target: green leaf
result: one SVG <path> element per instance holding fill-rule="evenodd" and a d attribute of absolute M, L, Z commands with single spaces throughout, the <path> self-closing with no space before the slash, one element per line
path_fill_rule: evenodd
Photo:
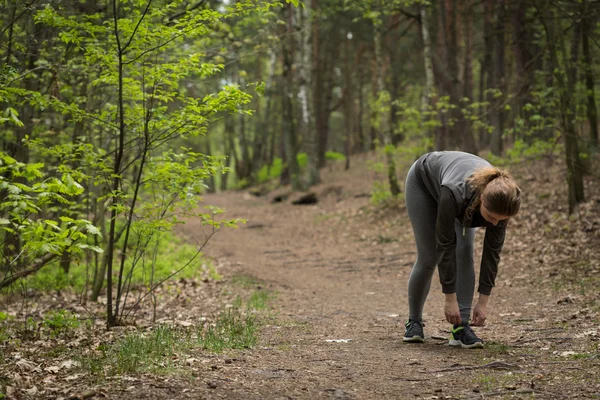
<path fill-rule="evenodd" d="M 85 231 L 90 234 L 98 236 L 101 236 L 101 231 L 95 226 L 91 224 L 86 224 L 85 227 Z"/>
<path fill-rule="evenodd" d="M 103 253 L 104 251 L 103 249 L 97 246 L 90 245 L 84 244 L 76 244 L 75 246 L 80 249 L 83 250 L 89 250 L 93 251 L 97 253 Z"/>

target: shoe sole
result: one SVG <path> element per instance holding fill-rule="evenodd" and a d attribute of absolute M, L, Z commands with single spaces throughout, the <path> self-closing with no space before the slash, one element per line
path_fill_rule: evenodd
<path fill-rule="evenodd" d="M 473 344 L 469 345 L 464 344 L 459 340 L 450 339 L 449 341 L 449 345 L 463 348 L 468 349 L 483 348 L 484 344 L 481 342 L 477 342 Z"/>
<path fill-rule="evenodd" d="M 412 343 L 424 343 L 424 338 L 423 338 L 419 336 L 414 336 L 412 337 L 403 337 L 403 341 L 405 342 Z"/>

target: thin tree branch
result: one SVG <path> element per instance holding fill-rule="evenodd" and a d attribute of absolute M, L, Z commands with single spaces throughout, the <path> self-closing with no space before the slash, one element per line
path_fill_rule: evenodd
<path fill-rule="evenodd" d="M 8 286 L 20 279 L 28 276 L 36 272 L 59 256 L 55 254 L 46 254 L 39 262 L 35 264 L 31 267 L 13 274 L 8 277 L 5 277 L 0 283 L 0 289 Z"/>
<path fill-rule="evenodd" d="M 149 289 L 147 293 L 142 296 L 131 308 L 125 316 L 126 319 L 132 311 L 136 309 L 140 302 L 144 300 L 148 295 L 152 293 L 160 286 L 165 282 L 182 271 L 193 262 L 196 258 L 202 251 L 206 245 L 213 235 L 219 231 L 219 229 L 215 229 L 213 225 L 212 232 L 206 237 L 204 242 L 198 250 L 190 260 L 180 268 L 169 275 L 165 278 Z"/>
<path fill-rule="evenodd" d="M 169 22 L 171 22 L 187 13 L 192 11 L 198 8 L 204 4 L 205 2 L 205 0 L 201 0 L 194 5 L 192 6 L 188 9 L 182 11 L 168 18 Z"/>
<path fill-rule="evenodd" d="M 128 65 L 133 63 L 147 54 L 159 49 L 163 47 L 177 39 L 183 36 L 188 32 L 195 28 L 192 28 L 188 30 L 176 35 L 170 39 L 160 44 L 145 51 L 144 51 L 136 57 L 131 60 L 123 62 L 123 65 Z"/>
<path fill-rule="evenodd" d="M 122 54 L 122 50 L 120 40 L 118 29 L 118 13 L 117 0 L 112 0 L 113 10 L 114 31 L 114 34 L 116 39 L 117 47 L 119 54 Z"/>
<path fill-rule="evenodd" d="M 9 28 L 19 19 L 24 15 L 37 0 L 32 0 L 31 2 L 25 5 L 25 9 L 9 23 L 7 27 L 3 29 L 0 33 L 0 37 L 4 35 Z"/>
<path fill-rule="evenodd" d="M 139 20 L 127 43 L 125 45 L 121 50 L 124 53 L 131 43 L 138 29 L 149 10 L 151 4 L 153 0 L 149 0 L 144 11 Z"/>

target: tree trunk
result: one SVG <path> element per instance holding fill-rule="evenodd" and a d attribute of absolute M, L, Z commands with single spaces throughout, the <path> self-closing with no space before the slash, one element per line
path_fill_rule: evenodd
<path fill-rule="evenodd" d="M 386 110 L 389 104 L 380 104 L 381 110 L 377 110 L 380 123 L 379 128 L 381 136 L 383 140 L 384 151 L 386 156 L 388 177 L 390 187 L 390 191 L 393 196 L 397 196 L 401 192 L 397 177 L 395 163 L 392 152 L 391 135 L 389 124 L 389 114 Z M 382 46 L 382 35 L 380 23 L 374 22 L 375 33 L 374 38 L 376 72 L 377 91 L 379 96 L 384 96 L 382 102 L 389 103 L 389 98 L 386 98 L 386 93 L 384 83 L 384 64 Z"/>
<path fill-rule="evenodd" d="M 473 20 L 472 22 L 473 9 L 472 0 L 465 0 L 463 6 L 464 45 L 465 47 L 464 55 L 463 80 L 463 98 L 467 98 L 469 102 L 473 102 L 473 70 L 472 66 L 473 56 Z M 459 132 L 462 139 L 462 149 L 467 152 L 477 154 L 477 149 L 473 129 L 463 115 L 461 115 L 462 125 L 464 130 Z"/>
<path fill-rule="evenodd" d="M 560 29 L 555 29 L 552 23 L 554 19 L 552 15 L 548 15 L 545 22 L 549 53 L 553 65 L 559 66 L 557 45 L 560 45 L 565 67 L 567 68 L 566 82 L 561 72 L 557 69 L 554 73 L 560 94 L 560 119 L 564 134 L 567 171 L 568 199 L 569 213 L 573 212 L 578 204 L 584 201 L 583 171 L 579 154 L 577 133 L 574 121 L 576 117 L 575 102 L 573 96 L 577 78 L 577 62 L 579 58 L 579 47 L 581 35 L 581 24 L 575 24 L 573 39 L 571 43 L 571 57 L 569 61 L 567 54 L 564 35 Z"/>
<path fill-rule="evenodd" d="M 274 161 L 275 155 L 275 151 L 277 144 L 277 135 L 274 133 L 279 131 L 273 127 L 271 121 L 271 115 L 276 94 L 273 88 L 281 85 L 275 84 L 275 72 L 277 57 L 274 50 L 271 53 L 269 65 L 269 77 L 266 83 L 265 92 L 267 100 L 266 110 L 263 117 L 263 124 L 266 135 L 268 131 L 266 148 L 265 149 L 265 158 L 262 164 L 266 164 L 269 169 Z"/>
<path fill-rule="evenodd" d="M 208 193 L 216 193 L 217 188 L 216 187 L 215 176 L 216 175 L 212 174 L 207 178 L 206 177 L 205 183 L 208 187 Z M 212 151 L 211 147 L 210 138 L 209 136 L 204 137 L 205 141 L 204 151 L 206 155 L 212 155 Z"/>
<path fill-rule="evenodd" d="M 299 97 L 301 108 L 301 118 L 304 131 L 304 136 L 307 155 L 307 174 L 306 183 L 308 187 L 318 184 L 320 180 L 318 165 L 318 141 L 317 132 L 315 128 L 314 98 L 315 84 L 314 78 L 315 66 L 314 53 L 314 42 L 310 39 L 317 31 L 317 21 L 313 18 L 318 6 L 318 0 L 311 0 L 305 3 L 305 7 L 298 7 L 299 21 L 300 25 L 300 50 L 301 57 L 297 65 L 298 76 L 299 80 Z"/>
<path fill-rule="evenodd" d="M 492 108 L 491 117 L 492 125 L 494 129 L 491 140 L 491 151 L 494 155 L 501 156 L 503 149 L 502 137 L 504 129 L 504 104 L 506 93 L 505 64 L 505 42 L 504 38 L 505 34 L 506 17 L 505 6 L 505 0 L 497 0 L 496 13 L 496 18 L 494 41 L 495 57 L 493 71 L 493 76 L 494 88 L 500 90 L 502 96 L 497 96 L 494 100 Z"/>
<path fill-rule="evenodd" d="M 294 12 L 292 4 L 288 4 L 288 34 L 286 40 L 282 41 L 283 45 L 283 101 L 283 108 L 282 141 L 286 163 L 281 178 L 281 183 L 286 185 L 289 181 L 294 191 L 300 190 L 300 183 L 299 168 L 297 160 L 297 141 L 293 102 L 295 92 L 294 87 L 293 62 L 295 50 L 293 35 L 294 29 Z"/>
<path fill-rule="evenodd" d="M 363 128 L 364 100 L 364 91 L 365 81 L 366 75 L 363 68 L 358 68 L 358 88 L 357 92 L 358 96 L 356 105 L 355 120 L 354 126 L 355 126 L 357 140 L 356 141 L 356 146 L 355 151 L 362 152 L 367 151 L 371 148 L 372 144 L 368 143 Z"/>
<path fill-rule="evenodd" d="M 371 96 L 373 103 L 378 97 L 378 84 L 377 79 L 379 71 L 380 66 L 378 65 L 377 56 L 370 62 L 372 70 L 371 71 Z M 369 150 L 375 150 L 377 142 L 382 140 L 378 137 L 379 131 L 375 128 L 374 124 L 370 123 L 369 126 L 369 135 L 370 143 Z M 377 113 L 374 107 L 367 108 L 369 115 L 369 121 L 374 121 L 377 117 Z"/>
<path fill-rule="evenodd" d="M 338 106 L 342 105 L 343 101 L 339 101 L 335 107 L 331 106 L 334 94 L 334 89 L 340 84 L 335 81 L 336 67 L 340 66 L 342 70 L 344 69 L 343 60 L 341 57 L 341 53 L 345 39 L 342 32 L 340 32 L 336 29 L 325 36 L 330 38 L 326 41 L 327 46 L 320 51 L 320 68 L 322 85 L 314 85 L 314 96 L 323 96 L 319 108 L 315 108 L 315 112 L 318 117 L 317 130 L 319 141 L 319 167 L 325 166 L 326 152 L 329 147 L 331 114 L 335 111 Z M 318 112 L 320 107 L 323 112 Z M 341 60 L 341 64 L 337 63 Z M 317 102 L 314 106 L 317 107 Z"/>
<path fill-rule="evenodd" d="M 461 116 L 460 110 L 461 106 L 460 98 L 461 86 L 458 60 L 459 56 L 457 33 L 458 26 L 457 19 L 457 0 L 445 0 L 442 4 L 446 12 L 442 17 L 446 33 L 444 37 L 447 50 L 445 53 L 446 57 L 445 61 L 450 79 L 448 89 L 448 93 L 450 97 L 450 103 L 455 106 L 450 112 L 450 116 L 457 121 L 455 124 L 448 124 L 447 128 L 448 138 L 452 147 L 458 147 L 461 143 L 461 137 L 464 133 L 464 120 Z"/>
<path fill-rule="evenodd" d="M 594 151 L 598 150 L 599 143 L 597 107 L 595 98 L 595 83 L 592 69 L 593 67 L 593 60 L 589 45 L 589 37 L 591 33 L 591 27 L 592 25 L 589 16 L 584 15 L 582 23 L 582 42 L 585 71 L 584 69 L 587 98 L 587 116 L 590 128 L 590 134 L 592 143 L 592 147 Z"/>
<path fill-rule="evenodd" d="M 345 133 L 344 140 L 344 151 L 346 159 L 345 166 L 345 170 L 350 169 L 350 159 L 352 146 L 353 118 L 352 112 L 353 110 L 353 104 L 352 65 L 352 55 L 350 49 L 351 40 L 348 36 L 348 32 L 346 32 L 343 38 L 344 44 L 344 63 L 343 76 L 344 88 L 343 92 L 344 129 Z"/>
<path fill-rule="evenodd" d="M 515 102 L 515 115 L 521 115 L 527 119 L 529 115 L 523 109 L 526 103 L 531 103 L 531 93 L 534 83 L 534 73 L 535 64 L 531 49 L 532 47 L 530 34 L 526 17 L 527 0 L 513 0 L 512 11 L 512 20 L 515 61 L 516 61 L 517 79 L 518 84 Z"/>
<path fill-rule="evenodd" d="M 438 14 L 438 56 L 441 62 L 435 64 L 434 68 L 437 78 L 439 96 L 451 96 L 451 87 L 456 76 L 452 74 L 452 68 L 447 64 L 450 57 L 449 50 L 450 44 L 447 13 L 446 0 L 439 1 Z M 437 150 L 447 150 L 449 146 L 449 141 L 451 134 L 446 113 L 439 112 L 438 116 L 440 123 L 436 133 L 435 144 L 434 148 Z"/>
<path fill-rule="evenodd" d="M 230 167 L 233 164 L 234 171 L 237 164 L 237 154 L 235 149 L 234 134 L 235 127 L 234 126 L 234 120 L 229 116 L 225 116 L 224 121 L 224 129 L 225 151 L 227 165 Z M 226 173 L 221 175 L 221 179 L 220 190 L 225 192 L 228 188 L 228 182 L 231 172 Z"/>
<path fill-rule="evenodd" d="M 569 65 L 567 77 L 568 81 L 566 91 L 564 94 L 565 100 L 565 111 L 563 115 L 565 131 L 567 136 L 565 145 L 567 165 L 568 194 L 569 202 L 569 211 L 573 212 L 577 204 L 584 201 L 583 169 L 579 151 L 577 131 L 575 125 L 575 121 L 576 115 L 574 95 L 577 81 L 577 66 L 579 59 L 579 50 L 582 24 L 576 24 L 574 28 L 573 38 L 571 42 L 571 59 L 569 64 L 568 63 L 564 35 L 561 34 L 560 42 L 562 47 L 562 53 L 565 60 L 565 65 Z"/>
<path fill-rule="evenodd" d="M 432 102 L 434 98 L 435 82 L 433 67 L 432 46 L 430 34 L 428 8 L 425 4 L 420 6 L 421 28 L 421 33 L 422 37 L 425 75 L 425 83 L 421 103 L 422 125 L 428 122 L 429 118 L 428 114 L 432 109 Z M 433 144 L 434 140 L 434 130 L 427 130 L 427 127 L 422 126 L 423 131 L 426 132 L 426 136 L 432 139 L 429 143 Z M 428 149 L 429 151 L 433 150 L 432 145 L 430 145 Z"/>
<path fill-rule="evenodd" d="M 312 16 L 309 18 L 310 22 L 312 41 L 311 39 L 312 47 L 310 56 L 311 68 L 311 78 L 310 85 L 312 93 L 313 104 L 312 108 L 314 115 L 317 144 L 317 170 L 325 165 L 325 153 L 327 149 L 328 141 L 328 119 L 329 115 L 328 111 L 329 103 L 327 99 L 330 97 L 328 93 L 330 89 L 328 66 L 321 49 L 319 23 L 319 7 L 318 0 L 312 0 Z"/>
<path fill-rule="evenodd" d="M 485 101 L 492 105 L 493 99 L 493 95 L 487 90 L 494 87 L 495 83 L 493 80 L 494 75 L 492 72 L 493 55 L 494 51 L 493 28 L 493 0 L 484 0 L 484 25 L 483 29 L 484 43 L 483 57 L 481 62 L 480 79 L 480 96 L 479 101 L 483 103 Z M 480 146 L 485 147 L 489 146 L 491 142 L 491 136 L 485 128 L 482 128 L 479 133 L 479 142 Z M 490 106 L 482 107 L 479 117 L 487 121 L 491 110 Z"/>

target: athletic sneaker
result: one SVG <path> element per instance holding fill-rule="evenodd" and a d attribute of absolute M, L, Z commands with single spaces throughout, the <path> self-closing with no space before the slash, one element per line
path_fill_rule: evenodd
<path fill-rule="evenodd" d="M 469 325 L 464 323 L 459 325 L 454 325 L 451 334 L 449 345 L 454 346 L 459 346 L 463 348 L 483 348 L 484 346 L 483 340 L 477 337 L 475 333 Z"/>
<path fill-rule="evenodd" d="M 405 324 L 406 330 L 403 339 L 404 342 L 420 343 L 424 343 L 424 335 L 423 330 L 424 324 L 420 321 L 414 321 L 410 320 Z"/>

